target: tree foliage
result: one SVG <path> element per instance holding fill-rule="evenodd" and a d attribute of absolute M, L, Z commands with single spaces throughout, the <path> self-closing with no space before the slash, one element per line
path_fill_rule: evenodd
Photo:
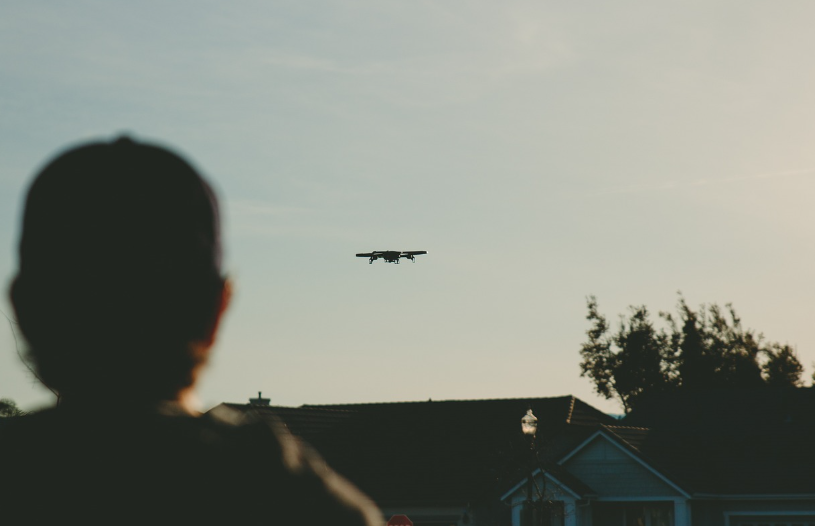
<path fill-rule="evenodd" d="M 588 339 L 581 347 L 581 375 L 592 379 L 597 393 L 608 399 L 617 398 L 627 414 L 646 396 L 683 389 L 789 387 L 801 386 L 802 366 L 792 346 L 764 341 L 763 335 L 745 328 L 732 305 L 728 303 L 724 309 L 715 304 L 701 306 L 696 310 L 691 309 L 680 294 L 676 315 L 660 311 L 661 329 L 654 326 L 646 306 L 631 306 L 628 315 L 621 315 L 617 330 L 612 333 L 605 317 L 599 312 L 596 297 L 587 298 L 589 328 L 586 332 Z"/>
<path fill-rule="evenodd" d="M 8 417 L 21 416 L 27 414 L 19 408 L 14 400 L 6 398 L 2 398 L 4 399 L 0 399 L 0 417 Z"/>
<path fill-rule="evenodd" d="M 762 370 L 768 385 L 773 386 L 790 386 L 801 387 L 803 384 L 801 377 L 804 368 L 798 359 L 794 349 L 790 346 L 773 343 L 771 352 L 768 359 L 762 366 Z"/>

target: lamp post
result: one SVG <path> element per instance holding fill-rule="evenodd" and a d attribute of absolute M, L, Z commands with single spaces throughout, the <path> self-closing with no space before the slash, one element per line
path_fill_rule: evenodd
<path fill-rule="evenodd" d="M 533 499 L 533 480 L 535 464 L 535 438 L 537 430 L 538 420 L 533 413 L 532 409 L 528 409 L 526 414 L 521 418 L 521 428 L 524 435 L 528 437 L 530 445 L 530 467 L 526 491 L 527 497 L 525 515 L 526 518 L 524 526 L 532 526 L 534 519 L 534 515 L 533 508 L 534 504 Z"/>

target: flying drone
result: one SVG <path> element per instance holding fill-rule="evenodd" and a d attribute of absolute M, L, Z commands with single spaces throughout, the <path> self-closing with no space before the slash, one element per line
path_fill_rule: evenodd
<path fill-rule="evenodd" d="M 398 251 L 374 251 L 369 253 L 360 253 L 356 254 L 356 257 L 365 257 L 369 258 L 369 264 L 371 264 L 377 259 L 383 259 L 389 263 L 394 263 L 398 264 L 401 258 L 405 258 L 415 262 L 415 256 L 420 255 L 427 254 L 427 251 L 406 251 L 402 252 Z"/>

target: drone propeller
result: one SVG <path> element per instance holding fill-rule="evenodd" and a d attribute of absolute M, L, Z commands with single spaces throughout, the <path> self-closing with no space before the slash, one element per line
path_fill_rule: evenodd
<path fill-rule="evenodd" d="M 403 251 L 400 255 L 400 257 L 406 258 L 411 260 L 414 264 L 415 262 L 415 256 L 418 255 L 427 254 L 427 251 Z"/>

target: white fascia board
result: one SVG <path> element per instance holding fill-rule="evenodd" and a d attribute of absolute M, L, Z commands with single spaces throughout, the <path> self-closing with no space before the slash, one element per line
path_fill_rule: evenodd
<path fill-rule="evenodd" d="M 597 437 L 603 434 L 602 430 L 598 430 L 577 446 L 566 455 L 557 462 L 559 465 L 563 465 L 567 461 L 573 456 L 593 441 Z"/>
<path fill-rule="evenodd" d="M 815 494 L 716 494 L 700 493 L 693 496 L 694 500 L 745 500 L 749 501 L 758 500 L 811 500 L 815 499 Z"/>
<path fill-rule="evenodd" d="M 580 499 L 581 495 L 574 491 L 554 476 L 548 472 L 544 472 L 543 475 L 552 482 L 559 488 L 566 491 L 570 495 L 575 499 Z"/>
<path fill-rule="evenodd" d="M 525 477 L 509 490 L 501 496 L 500 501 L 504 501 L 511 495 L 517 491 L 523 486 L 524 486 L 528 477 L 529 476 Z M 532 475 L 534 477 L 534 471 Z"/>
<path fill-rule="evenodd" d="M 602 437 L 645 468 L 679 493 L 686 498 L 690 498 L 691 495 L 640 458 L 632 453 L 625 447 L 618 443 L 616 439 L 601 429 L 596 432 L 561 459 L 558 463 L 561 466 L 586 446 L 599 437 Z"/>
<path fill-rule="evenodd" d="M 728 511 L 723 514 L 726 526 L 731 526 L 732 522 L 731 521 L 732 517 L 746 516 L 755 517 L 763 517 L 767 516 L 774 517 L 785 517 L 789 516 L 794 517 L 800 516 L 815 515 L 815 511 L 753 511 L 743 512 L 736 511 L 732 512 Z"/>
<path fill-rule="evenodd" d="M 725 517 L 736 516 L 778 516 L 798 516 L 815 515 L 815 510 L 789 511 L 770 511 L 727 511 L 723 513 Z"/>
<path fill-rule="evenodd" d="M 562 489 L 569 493 L 574 499 L 580 499 L 583 497 L 574 491 L 548 472 L 543 472 L 543 476 L 556 484 L 558 488 Z M 504 501 L 510 496 L 524 486 L 529 476 L 527 476 L 500 497 L 500 501 Z M 541 468 L 537 468 L 529 475 L 534 478 L 534 477 L 542 472 Z"/>
<path fill-rule="evenodd" d="M 667 495 L 665 496 L 633 496 L 611 497 L 603 497 L 599 496 L 592 499 L 596 502 L 655 502 L 676 501 L 678 498 L 674 495 Z"/>

